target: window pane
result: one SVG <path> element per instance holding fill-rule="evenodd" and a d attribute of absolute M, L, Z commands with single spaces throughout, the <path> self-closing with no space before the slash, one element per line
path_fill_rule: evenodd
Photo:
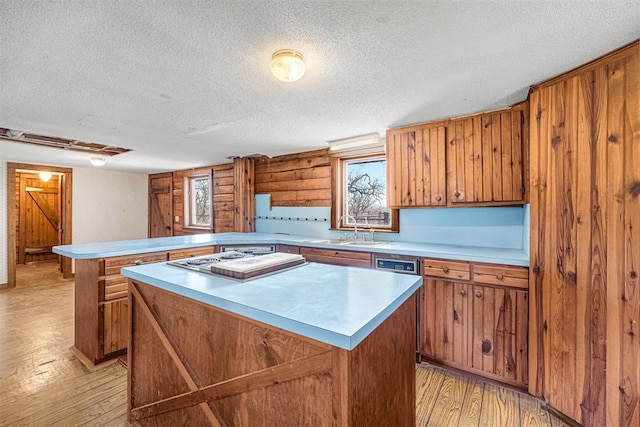
<path fill-rule="evenodd" d="M 191 198 L 190 202 L 191 212 L 191 225 L 202 226 L 210 226 L 210 202 L 209 179 L 205 177 L 206 178 L 195 178 L 190 180 L 191 188 Z"/>
<path fill-rule="evenodd" d="M 354 225 L 354 220 L 359 225 L 369 225 L 377 227 L 389 227 L 391 223 L 391 211 L 386 206 L 386 176 L 385 171 L 386 161 L 382 158 L 359 161 L 349 161 L 345 162 L 346 185 L 344 199 L 346 204 L 343 208 L 348 215 L 345 221 L 345 225 Z"/>

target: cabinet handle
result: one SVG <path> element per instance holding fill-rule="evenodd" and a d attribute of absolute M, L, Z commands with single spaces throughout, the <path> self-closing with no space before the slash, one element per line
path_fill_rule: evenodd
<path fill-rule="evenodd" d="M 463 289 L 464 290 L 460 290 L 460 294 L 463 296 L 466 296 L 467 292 L 467 291 Z"/>
<path fill-rule="evenodd" d="M 505 277 L 501 274 L 499 274 L 495 277 L 499 280 L 502 281 L 504 278 Z"/>
<path fill-rule="evenodd" d="M 449 273 L 449 268 L 447 267 L 443 267 L 442 269 L 444 273 Z"/>
<path fill-rule="evenodd" d="M 477 298 L 481 298 L 483 295 L 482 291 L 476 291 L 475 295 Z"/>

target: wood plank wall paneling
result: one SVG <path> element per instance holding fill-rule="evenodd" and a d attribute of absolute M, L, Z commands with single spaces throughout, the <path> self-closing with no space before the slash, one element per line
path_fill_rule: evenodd
<path fill-rule="evenodd" d="M 331 170 L 328 149 L 323 149 L 309 152 L 286 155 L 269 158 L 261 158 L 255 159 L 255 194 L 271 194 L 271 206 L 331 206 Z"/>
<path fill-rule="evenodd" d="M 234 209 L 234 177 L 233 173 L 234 169 L 233 164 L 226 164 L 211 166 L 199 170 L 212 172 L 212 192 L 214 216 L 214 225 L 213 232 L 217 233 L 234 231 L 233 215 Z M 200 230 L 195 231 L 184 228 L 184 179 L 186 175 L 194 171 L 190 170 L 173 171 L 173 218 L 178 217 L 179 221 L 173 223 L 173 235 L 177 236 L 204 232 Z"/>
<path fill-rule="evenodd" d="M 531 245 L 532 273 L 530 277 L 530 392 L 545 399 L 550 405 L 587 426 L 640 426 L 640 241 L 640 106 L 639 42 L 635 43 L 552 82 L 533 88 L 530 97 L 531 134 Z"/>
<path fill-rule="evenodd" d="M 234 169 L 233 164 L 225 164 L 213 166 L 213 204 L 215 219 L 215 227 L 214 232 L 218 233 L 235 231 L 233 220 L 234 205 L 233 180 Z"/>

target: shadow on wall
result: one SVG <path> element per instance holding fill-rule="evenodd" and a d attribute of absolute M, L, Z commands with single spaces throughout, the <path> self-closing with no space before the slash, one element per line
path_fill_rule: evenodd
<path fill-rule="evenodd" d="M 400 233 L 378 234 L 380 240 L 471 246 L 528 250 L 528 207 L 517 207 L 448 208 L 432 209 L 400 209 Z M 284 233 L 322 238 L 339 238 L 340 232 L 330 230 L 330 207 L 274 207 L 270 209 L 270 195 L 256 195 L 256 231 L 270 233 Z"/>

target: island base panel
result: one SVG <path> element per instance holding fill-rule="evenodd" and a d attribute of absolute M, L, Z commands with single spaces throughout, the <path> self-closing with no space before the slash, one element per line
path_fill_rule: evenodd
<path fill-rule="evenodd" d="M 297 426 L 301 425 L 330 426 L 415 425 L 415 295 L 411 297 L 353 350 L 349 351 L 248 319 L 143 283 L 130 282 L 130 346 L 128 354 L 128 419 L 133 425 L 146 426 L 174 425 L 213 426 Z"/>

